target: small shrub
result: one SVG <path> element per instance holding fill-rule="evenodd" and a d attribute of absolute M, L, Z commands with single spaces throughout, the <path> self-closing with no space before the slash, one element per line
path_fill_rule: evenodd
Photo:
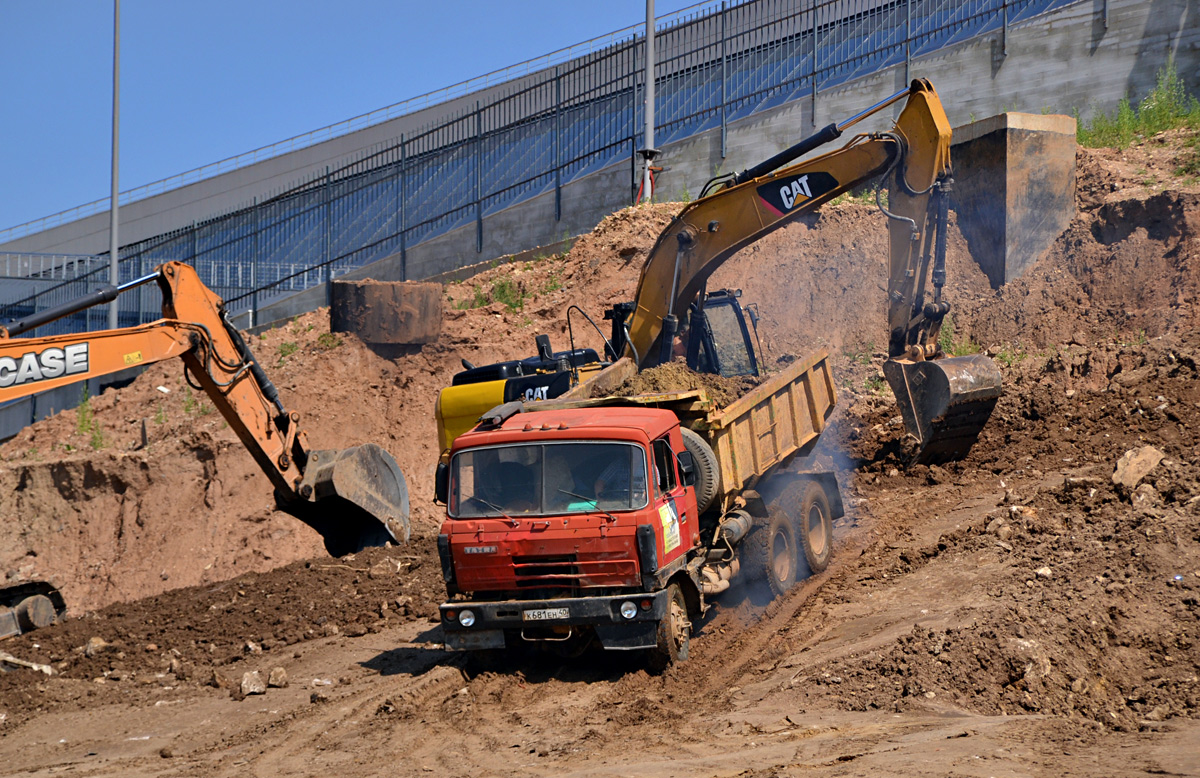
<path fill-rule="evenodd" d="M 342 344 L 342 340 L 335 334 L 331 332 L 326 332 L 318 336 L 317 341 L 318 346 L 326 350 L 333 350 Z"/>
<path fill-rule="evenodd" d="M 278 351 L 279 355 L 278 365 L 282 366 L 287 358 L 295 354 L 298 350 L 298 344 L 294 342 L 284 342 L 279 345 Z"/>
<path fill-rule="evenodd" d="M 158 402 L 154 418 L 154 422 L 160 425 L 165 423 L 166 419 L 165 411 L 161 403 Z"/>
<path fill-rule="evenodd" d="M 1135 109 L 1128 97 L 1121 99 L 1114 114 L 1097 113 L 1089 123 L 1078 122 L 1077 139 L 1080 145 L 1094 148 L 1099 147 L 1126 148 L 1136 141 L 1170 129 L 1185 127 L 1200 129 L 1200 101 L 1188 94 L 1184 81 L 1180 78 L 1172 55 L 1165 66 L 1158 71 L 1155 86 Z"/>
<path fill-rule="evenodd" d="M 190 387 L 186 386 L 184 387 L 183 402 L 183 411 L 186 415 L 190 415 L 197 410 L 198 403 L 192 393 Z"/>
<path fill-rule="evenodd" d="M 491 296 L 494 301 L 501 303 L 514 312 L 523 309 L 526 296 L 523 285 L 507 278 L 501 278 L 494 283 L 491 292 Z"/>

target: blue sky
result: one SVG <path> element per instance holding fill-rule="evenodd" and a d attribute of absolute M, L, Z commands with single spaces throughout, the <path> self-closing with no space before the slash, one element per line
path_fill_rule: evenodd
<path fill-rule="evenodd" d="M 202 0 L 124 0 L 121 5 L 121 72 L 120 187 L 123 191 L 316 129 L 644 21 L 645 0 L 536 0 L 423 2 L 370 0 Z M 111 0 L 0 0 L 0 228 L 13 226 L 107 196 L 110 188 L 111 100 L 113 9 Z M 695 4 L 696 0 L 655 0 L 659 17 Z"/>

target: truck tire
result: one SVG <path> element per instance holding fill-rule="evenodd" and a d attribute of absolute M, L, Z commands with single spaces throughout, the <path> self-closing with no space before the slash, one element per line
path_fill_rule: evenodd
<path fill-rule="evenodd" d="M 825 490 L 818 482 L 806 479 L 798 481 L 786 489 L 781 497 L 780 504 L 792 517 L 803 551 L 803 558 L 811 574 L 821 573 L 827 569 L 831 556 L 833 539 L 831 506 Z"/>
<path fill-rule="evenodd" d="M 756 517 L 753 528 L 743 543 L 744 554 L 741 562 L 752 580 L 765 580 L 774 596 L 779 596 L 790 590 L 797 580 L 799 556 L 795 525 L 790 516 L 784 512 L 776 510 L 767 517 Z"/>
<path fill-rule="evenodd" d="M 686 600 L 682 590 L 677 583 L 671 583 L 668 588 L 666 615 L 658 622 L 657 635 L 657 645 L 652 651 L 649 666 L 654 672 L 664 672 L 670 665 L 687 660 L 690 641 L 691 624 L 689 619 Z"/>
<path fill-rule="evenodd" d="M 697 475 L 695 487 L 698 510 L 702 513 L 709 507 L 718 494 L 720 487 L 720 469 L 714 451 L 700 434 L 683 426 L 681 432 L 686 450 L 690 452 L 696 465 Z"/>

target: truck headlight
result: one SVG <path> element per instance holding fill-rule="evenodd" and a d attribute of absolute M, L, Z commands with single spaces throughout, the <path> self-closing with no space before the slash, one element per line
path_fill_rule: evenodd
<path fill-rule="evenodd" d="M 470 609 L 463 609 L 458 615 L 458 620 L 461 626 L 469 628 L 475 624 L 475 614 Z"/>
<path fill-rule="evenodd" d="M 637 614 L 637 605 L 631 601 L 625 601 L 620 606 L 619 610 L 622 617 L 628 620 L 634 618 Z"/>

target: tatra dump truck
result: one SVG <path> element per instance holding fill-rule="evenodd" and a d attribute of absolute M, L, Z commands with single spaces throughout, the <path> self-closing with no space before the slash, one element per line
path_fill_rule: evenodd
<path fill-rule="evenodd" d="M 832 549 L 832 521 L 844 513 L 832 473 L 806 473 L 766 479 L 816 442 L 837 399 L 825 353 L 777 374 L 728 407 L 717 408 L 705 390 L 540 403 L 523 413 L 517 403 L 504 406 L 473 430 L 458 437 L 438 480 L 448 515 L 438 539 L 443 571 L 451 596 L 472 595 L 440 606 L 446 645 L 450 650 L 496 648 L 525 640 L 560 641 L 583 645 L 593 637 L 606 649 L 652 649 L 664 664 L 687 658 L 691 615 L 704 612 L 707 598 L 726 590 L 742 568 L 765 580 L 779 594 L 794 584 L 803 564 L 816 573 L 825 569 Z"/>
<path fill-rule="evenodd" d="M 888 185 L 888 202 L 876 201 L 889 226 L 888 357 L 883 368 L 905 423 L 911 462 L 929 463 L 962 457 L 971 448 L 1001 393 L 1000 371 L 986 356 L 948 357 L 938 347 L 938 332 L 951 304 L 942 299 L 950 174 L 948 121 L 932 85 L 918 80 L 905 90 L 741 173 L 716 179 L 663 230 L 643 267 L 635 301 L 610 308 L 611 336 L 604 338 L 604 358 L 584 347 L 555 352 L 541 335 L 535 357 L 479 367 L 469 364 L 439 396 L 436 411 L 442 455 L 436 478 L 436 498 L 448 507 L 437 545 L 450 598 L 440 610 L 448 650 L 497 648 L 521 641 L 559 641 L 574 649 L 595 640 L 606 649 L 649 650 L 660 665 L 686 657 L 692 621 L 739 576 L 761 578 L 778 594 L 792 585 L 803 566 L 819 573 L 830 561 L 833 521 L 844 512 L 832 474 L 799 470 L 796 457 L 810 452 L 837 402 L 827 354 L 818 353 L 766 376 L 756 349 L 757 309 L 741 306 L 738 291 L 705 289 L 712 272 L 739 249 L 856 186 L 881 176 Z M 703 390 L 619 396 L 613 391 L 633 375 L 677 358 L 698 372 L 759 377 L 759 385 L 723 409 Z M 858 135 L 840 149 L 790 165 L 792 161 L 841 135 L 843 129 L 907 97 L 906 104 L 890 132 Z"/>

